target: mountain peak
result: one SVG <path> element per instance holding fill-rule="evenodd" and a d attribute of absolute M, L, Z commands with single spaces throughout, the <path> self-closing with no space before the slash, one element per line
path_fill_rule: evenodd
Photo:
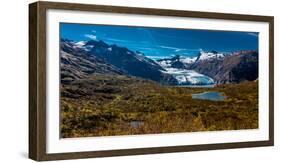
<path fill-rule="evenodd" d="M 99 47 L 106 48 L 110 47 L 108 44 L 101 40 L 90 40 L 86 42 L 85 45 L 86 46 L 94 46 Z"/>
<path fill-rule="evenodd" d="M 221 53 L 220 53 L 214 50 L 207 52 L 206 52 L 201 49 L 200 48 L 200 52 L 199 53 L 196 61 L 210 60 L 217 59 L 221 59 L 225 57 L 225 54 Z"/>
<path fill-rule="evenodd" d="M 99 45 L 105 47 L 109 47 L 109 45 L 103 41 L 101 40 L 99 40 L 98 43 Z"/>
<path fill-rule="evenodd" d="M 85 46 L 90 45 L 95 45 L 99 42 L 95 40 L 90 40 L 86 42 Z"/>

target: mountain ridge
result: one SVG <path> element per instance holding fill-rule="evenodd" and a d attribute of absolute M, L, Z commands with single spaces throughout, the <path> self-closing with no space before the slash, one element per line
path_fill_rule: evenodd
<path fill-rule="evenodd" d="M 201 50 L 195 60 L 189 57 L 184 58 L 179 55 L 174 56 L 170 58 L 158 59 L 157 62 L 163 67 L 167 69 L 178 69 L 179 71 L 186 70 L 194 70 L 197 72 L 213 78 L 216 84 L 237 83 L 244 81 L 252 81 L 258 79 L 258 52 L 254 50 L 243 50 L 225 54 L 226 53 L 220 53 L 214 50 L 207 52 Z M 184 59 L 192 62 L 183 62 Z"/>
<path fill-rule="evenodd" d="M 160 65 L 154 61 L 142 55 L 137 54 L 130 50 L 125 47 L 120 47 L 114 44 L 110 45 L 106 43 L 101 40 L 98 41 L 94 40 L 90 40 L 82 44 L 65 39 L 61 39 L 61 57 L 62 61 L 66 55 L 65 53 L 70 54 L 74 57 L 81 59 L 81 58 L 86 59 L 88 58 L 89 61 L 95 63 L 100 63 L 99 65 L 105 64 L 102 69 L 105 70 L 111 70 L 109 71 L 100 71 L 100 73 L 106 73 L 119 74 L 130 75 L 159 82 L 160 84 L 170 85 L 176 83 L 176 79 L 171 75 L 163 73 L 164 69 Z M 73 69 L 72 74 L 73 75 L 69 75 L 72 79 L 72 80 L 87 76 L 85 73 L 73 73 L 79 71 Z M 62 62 L 62 76 L 67 76 L 65 67 L 67 67 Z M 81 70 L 81 66 L 77 68 Z M 77 62 L 76 65 L 80 65 Z M 96 70 L 98 68 L 94 66 Z M 107 68 L 104 67 L 106 64 Z M 92 67 L 93 70 L 93 64 Z"/>
<path fill-rule="evenodd" d="M 152 80 L 165 85 L 181 85 L 182 83 L 189 84 L 203 84 L 205 83 L 198 80 L 205 80 L 207 85 L 213 82 L 217 84 L 235 83 L 239 83 L 243 81 L 252 81 L 257 79 L 258 75 L 258 52 L 253 50 L 238 51 L 227 54 L 214 51 L 207 51 L 200 50 L 197 57 L 183 57 L 179 55 L 176 55 L 170 58 L 166 58 L 155 60 L 153 60 L 147 57 L 142 53 L 137 51 L 135 52 L 125 47 L 121 47 L 115 44 L 110 45 L 101 40 L 93 40 L 76 42 L 66 39 L 61 39 L 62 81 L 65 82 L 70 82 L 74 80 L 87 77 L 92 73 L 103 73 L 115 75 L 129 75 Z"/>

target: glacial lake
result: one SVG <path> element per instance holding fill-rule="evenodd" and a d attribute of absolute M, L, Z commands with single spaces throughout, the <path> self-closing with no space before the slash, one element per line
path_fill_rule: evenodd
<path fill-rule="evenodd" d="M 215 101 L 223 101 L 227 98 L 221 94 L 223 93 L 217 92 L 202 92 L 204 93 L 192 94 L 192 99 L 208 100 Z"/>

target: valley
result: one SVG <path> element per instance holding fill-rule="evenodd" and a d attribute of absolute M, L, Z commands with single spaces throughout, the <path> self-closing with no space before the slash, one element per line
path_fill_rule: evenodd
<path fill-rule="evenodd" d="M 245 82 L 238 84 L 229 84 L 221 85 L 211 88 L 170 87 L 162 86 L 155 82 L 138 78 L 119 75 L 115 76 L 109 75 L 95 74 L 89 78 L 75 81 L 70 85 L 62 85 L 61 90 L 61 130 L 63 138 L 78 137 L 105 136 L 142 134 L 151 134 L 185 132 L 210 131 L 228 130 L 251 129 L 258 128 L 258 108 L 257 104 L 258 89 L 257 82 Z M 206 92 L 215 92 L 220 92 L 227 98 L 222 101 L 217 101 L 193 99 L 191 95 Z"/>
<path fill-rule="evenodd" d="M 214 51 L 207 52 L 200 50 L 197 57 L 189 57 L 177 55 L 159 59 L 152 59 L 139 52 L 133 51 L 125 47 L 118 46 L 114 44 L 110 45 L 101 40 L 93 40 L 76 42 L 71 40 L 61 39 L 60 51 L 61 59 L 61 84 L 60 88 L 61 118 L 61 138 L 81 137 L 149 134 L 227 130 L 254 129 L 258 128 L 258 52 L 250 50 L 227 53 L 221 53 Z"/>

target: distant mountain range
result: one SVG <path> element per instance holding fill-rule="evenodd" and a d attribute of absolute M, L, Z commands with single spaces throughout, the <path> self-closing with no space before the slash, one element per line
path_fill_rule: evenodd
<path fill-rule="evenodd" d="M 178 55 L 171 58 L 167 58 L 158 60 L 157 61 L 162 67 L 178 69 L 182 69 L 193 70 L 197 72 L 205 75 L 212 78 L 216 84 L 237 83 L 244 81 L 252 81 L 258 79 L 258 52 L 253 50 L 238 51 L 236 52 L 226 54 L 222 53 L 219 53 L 215 51 L 205 52 L 201 50 L 197 57 L 190 58 L 186 57 L 185 58 Z"/>
<path fill-rule="evenodd" d="M 90 77 L 93 73 L 104 74 L 121 75 L 134 76 L 155 81 L 167 85 L 198 85 L 213 84 L 238 83 L 244 81 L 252 81 L 258 79 L 258 55 L 257 51 L 242 51 L 226 54 L 213 51 L 208 52 L 200 51 L 197 57 L 183 57 L 179 55 L 169 58 L 160 59 L 156 61 L 150 59 L 140 52 L 135 52 L 123 47 L 115 45 L 110 45 L 100 40 L 100 41 L 93 40 L 76 42 L 62 38 L 60 43 L 61 65 L 61 79 L 62 83 L 69 83 L 75 80 Z"/>
<path fill-rule="evenodd" d="M 207 75 L 211 77 L 215 80 L 217 84 L 235 83 L 239 83 L 243 81 L 253 81 L 257 79 L 258 77 L 258 55 L 257 51 L 252 51 L 248 50 L 250 51 L 241 51 L 233 53 L 232 53 L 221 58 L 215 59 L 201 60 L 203 61 L 196 62 L 190 66 L 190 69 L 192 69 L 200 73 Z"/>
<path fill-rule="evenodd" d="M 109 45 L 102 41 L 98 41 L 92 40 L 85 42 L 76 42 L 69 40 L 65 39 L 61 39 L 61 64 L 62 62 L 61 69 L 62 74 L 61 77 L 62 82 L 70 82 L 77 79 L 89 76 L 94 73 L 107 74 L 117 74 L 130 75 L 159 82 L 159 83 L 171 85 L 177 83 L 177 80 L 171 75 L 161 72 L 165 71 L 158 63 L 140 54 L 138 54 L 126 48 L 115 45 Z"/>

